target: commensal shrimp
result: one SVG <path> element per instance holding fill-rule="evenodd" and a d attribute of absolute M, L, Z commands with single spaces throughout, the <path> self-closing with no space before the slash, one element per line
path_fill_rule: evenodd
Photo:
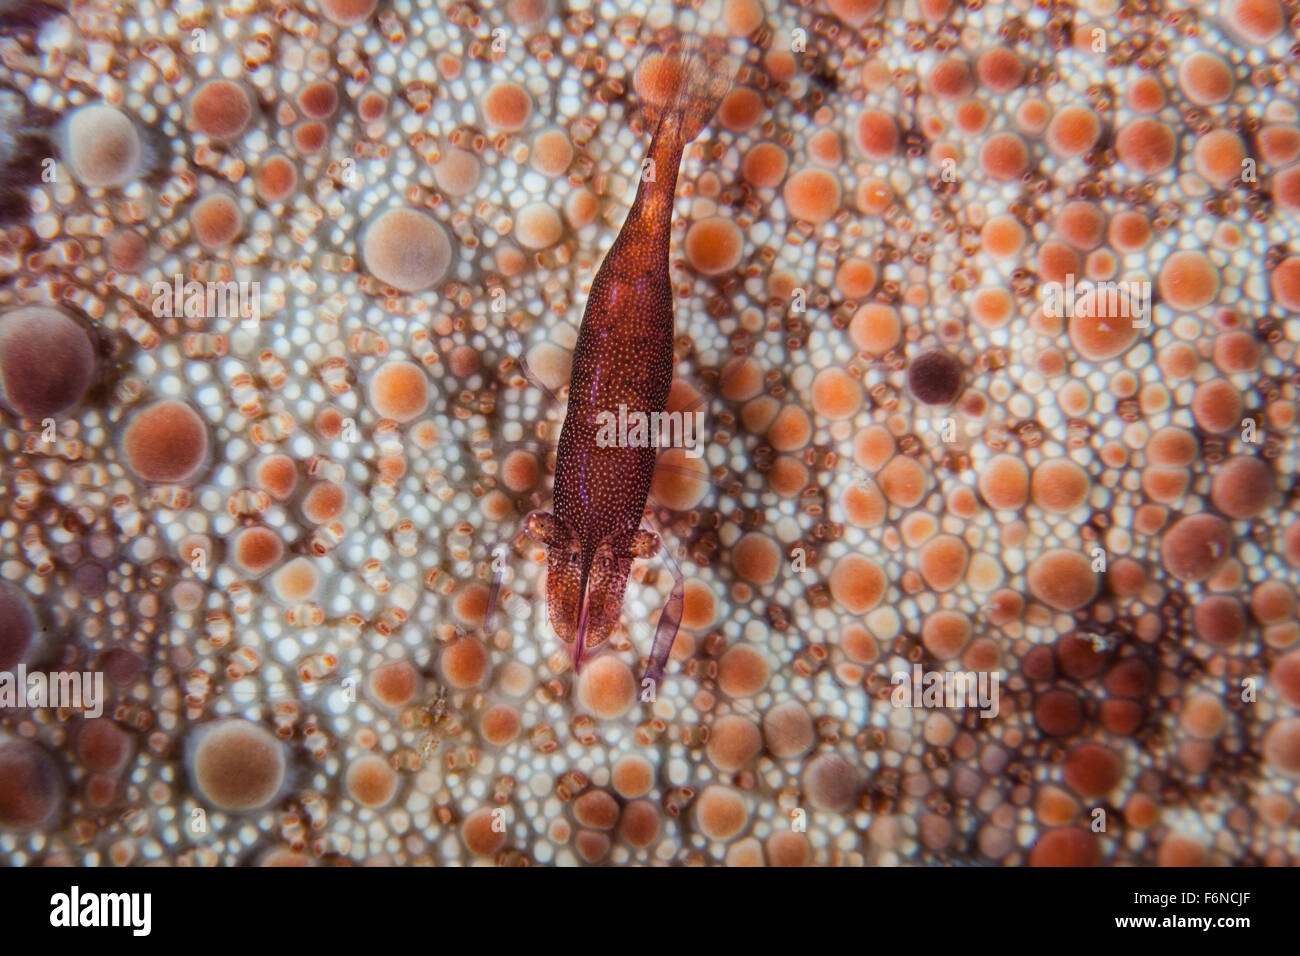
<path fill-rule="evenodd" d="M 662 544 L 657 534 L 640 528 L 658 452 L 651 441 L 644 447 L 621 447 L 601 436 L 601 425 L 611 415 L 664 413 L 674 370 L 674 310 L 669 265 L 670 232 L 677 179 L 684 148 L 704 128 L 731 84 L 734 61 L 699 44 L 677 55 L 649 54 L 640 67 L 648 95 L 643 93 L 642 114 L 653 133 L 634 203 L 593 281 L 574 350 L 568 404 L 557 449 L 553 513 L 532 512 L 525 533 L 547 547 L 547 613 L 557 635 L 572 648 L 572 665 L 578 671 L 587 652 L 605 643 L 618 623 L 633 559 L 655 556 Z M 682 595 L 680 581 L 660 619 L 646 677 L 658 684 L 681 617 Z M 654 91 L 668 94 L 655 102 Z"/>

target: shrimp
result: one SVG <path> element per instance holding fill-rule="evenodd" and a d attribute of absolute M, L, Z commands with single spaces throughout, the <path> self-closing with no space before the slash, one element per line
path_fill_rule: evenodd
<path fill-rule="evenodd" d="M 729 56 L 698 43 L 674 55 L 649 54 L 640 71 L 653 73 L 651 86 L 670 91 L 661 102 L 645 96 L 641 113 L 653 132 L 636 197 L 621 229 L 596 274 L 584 312 L 574 352 L 567 408 L 557 449 L 553 513 L 535 511 L 526 519 L 525 534 L 547 547 L 547 615 L 560 640 L 572 645 L 571 662 L 577 673 L 586 654 L 605 643 L 618 623 L 633 559 L 653 557 L 661 548 L 660 535 L 640 528 L 655 468 L 657 449 L 651 441 L 644 447 L 619 447 L 601 435 L 609 415 L 664 413 L 674 370 L 674 308 L 669 266 L 670 232 L 679 167 L 686 145 L 702 131 L 731 85 L 735 64 Z M 647 676 L 658 683 L 681 617 L 681 588 L 680 581 L 661 618 Z"/>

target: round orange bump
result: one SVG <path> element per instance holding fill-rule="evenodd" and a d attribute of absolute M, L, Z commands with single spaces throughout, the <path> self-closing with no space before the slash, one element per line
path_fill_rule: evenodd
<path fill-rule="evenodd" d="M 340 485 L 327 481 L 316 481 L 311 487 L 303 499 L 302 508 L 304 516 L 313 523 L 320 524 L 334 520 L 343 514 L 347 503 L 346 490 Z"/>
<path fill-rule="evenodd" d="M 605 830 L 612 829 L 617 822 L 619 813 L 619 803 L 606 791 L 599 789 L 591 789 L 580 795 L 574 802 L 574 816 L 582 826 Z"/>
<path fill-rule="evenodd" d="M 883 0 L 826 0 L 827 9 L 845 23 L 852 27 L 860 26 L 877 13 L 883 5 Z"/>
<path fill-rule="evenodd" d="M 572 160 L 573 154 L 572 144 L 567 134 L 561 129 L 549 129 L 541 132 L 534 138 L 532 150 L 529 159 L 531 167 L 552 179 L 564 174 Z"/>
<path fill-rule="evenodd" d="M 1029 489 L 1029 470 L 1020 457 L 1008 454 L 999 454 L 990 459 L 978 476 L 978 490 L 990 507 L 1000 510 L 1019 509 L 1027 502 Z"/>
<path fill-rule="evenodd" d="M 394 360 L 386 363 L 375 372 L 371 380 L 368 391 L 369 403 L 381 417 L 401 422 L 406 422 L 424 413 L 428 402 L 428 379 L 423 367 L 411 362 Z"/>
<path fill-rule="evenodd" d="M 1165 91 L 1161 83 L 1153 77 L 1148 75 L 1141 75 L 1136 77 L 1128 88 L 1128 104 L 1136 112 L 1149 115 L 1157 112 L 1165 106 L 1167 99 Z"/>
<path fill-rule="evenodd" d="M 457 689 L 466 689 L 477 686 L 484 680 L 490 663 L 487 648 L 475 637 L 462 637 L 448 644 L 443 648 L 440 658 L 440 668 L 447 683 Z"/>
<path fill-rule="evenodd" d="M 878 278 L 878 273 L 874 264 L 864 259 L 849 259 L 842 263 L 836 272 L 836 288 L 847 298 L 860 299 L 871 292 Z"/>
<path fill-rule="evenodd" d="M 263 202 L 272 203 L 281 202 L 289 198 L 297 188 L 298 180 L 297 170 L 293 162 L 282 155 L 272 155 L 263 161 L 257 171 L 255 179 L 255 190 L 257 195 Z"/>
<path fill-rule="evenodd" d="M 1024 227 L 1012 216 L 1006 214 L 991 217 L 984 225 L 981 232 L 981 240 L 984 250 L 990 255 L 996 258 L 1008 258 L 1019 253 L 1023 247 L 1027 237 Z"/>
<path fill-rule="evenodd" d="M 257 485 L 277 500 L 283 501 L 292 493 L 297 483 L 297 471 L 293 459 L 283 454 L 276 454 L 268 457 L 259 463 L 256 474 Z"/>
<path fill-rule="evenodd" d="M 1091 296 L 1086 293 L 1076 300 L 1068 322 L 1068 331 L 1071 342 L 1081 357 L 1091 362 L 1104 362 L 1122 355 L 1138 340 L 1139 330 L 1136 324 L 1144 318 L 1139 315 L 1141 304 L 1131 300 L 1122 291 L 1114 295 L 1096 288 Z"/>
<path fill-rule="evenodd" d="M 1293 650 L 1278 658 L 1270 671 L 1269 682 L 1275 689 L 1279 697 L 1290 707 L 1300 707 L 1300 650 Z"/>
<path fill-rule="evenodd" d="M 1270 275 L 1270 286 L 1274 297 L 1281 306 L 1293 311 L 1300 311 L 1300 256 L 1290 256 L 1282 261 Z"/>
<path fill-rule="evenodd" d="M 884 498 L 875 482 L 868 479 L 846 487 L 841 501 L 847 521 L 856 527 L 875 527 L 883 521 L 886 515 L 887 508 Z"/>
<path fill-rule="evenodd" d="M 890 114 L 880 110 L 868 109 L 860 115 L 856 128 L 856 137 L 859 147 L 867 158 L 878 160 L 884 160 L 894 155 L 898 148 L 900 136 L 894 117 Z"/>
<path fill-rule="evenodd" d="M 196 203 L 191 211 L 190 220 L 195 240 L 205 249 L 217 250 L 227 247 L 238 237 L 244 222 L 242 211 L 234 198 L 223 192 L 216 192 L 205 196 Z"/>
<path fill-rule="evenodd" d="M 1194 460 L 1199 452 L 1199 444 L 1193 434 L 1183 429 L 1172 427 L 1166 427 L 1153 434 L 1148 440 L 1145 451 L 1152 464 L 1177 467 L 1186 466 Z"/>
<path fill-rule="evenodd" d="M 768 475 L 769 484 L 776 492 L 784 497 L 793 497 L 807 487 L 809 480 L 809 471 L 802 461 L 789 455 L 782 455 L 774 461 Z"/>
<path fill-rule="evenodd" d="M 1179 519 L 1164 535 L 1161 544 L 1162 565 L 1176 578 L 1185 582 L 1203 581 L 1215 572 L 1230 555 L 1232 537 L 1230 527 L 1220 518 L 1206 514 L 1196 514 Z"/>
<path fill-rule="evenodd" d="M 320 576 L 315 567 L 305 558 L 299 557 L 288 562 L 276 572 L 272 579 L 272 588 L 279 599 L 287 604 L 291 604 L 309 600 L 314 596 L 320 582 Z"/>
<path fill-rule="evenodd" d="M 25 306 L 0 315 L 0 398 L 7 407 L 22 417 L 37 419 L 58 414 L 78 404 L 88 389 L 95 375 L 97 362 L 92 340 L 83 327 L 60 308 L 47 306 Z"/>
<path fill-rule="evenodd" d="M 812 858 L 812 850 L 807 837 L 802 833 L 785 830 L 778 830 L 769 835 L 765 843 L 765 847 L 770 865 L 774 867 L 804 867 L 810 865 Z"/>
<path fill-rule="evenodd" d="M 839 559 L 832 570 L 828 583 L 832 598 L 851 613 L 861 614 L 878 604 L 885 593 L 887 582 L 884 572 L 878 565 L 862 555 L 848 554 Z"/>
<path fill-rule="evenodd" d="M 1092 835 L 1087 831 L 1073 827 L 1063 827 L 1045 831 L 1038 839 L 1030 852 L 1029 865 L 1033 867 L 1096 867 L 1100 861 L 1100 851 Z"/>
<path fill-rule="evenodd" d="M 1198 425 L 1209 432 L 1217 434 L 1226 432 L 1240 427 L 1242 418 L 1243 404 L 1240 394 L 1232 385 L 1221 379 L 1214 379 L 1199 385 L 1193 395 L 1191 406 L 1191 410 Z"/>
<path fill-rule="evenodd" d="M 1089 478 L 1082 468 L 1066 458 L 1047 459 L 1033 470 L 1030 492 L 1034 503 L 1045 510 L 1057 513 L 1066 513 L 1079 507 L 1085 502 L 1090 486 Z"/>
<path fill-rule="evenodd" d="M 482 625 L 486 614 L 489 594 L 489 588 L 480 582 L 472 581 L 463 586 L 457 594 L 453 602 L 453 615 L 463 624 L 469 626 Z"/>
<path fill-rule="evenodd" d="M 257 575 L 264 573 L 281 559 L 284 551 L 283 540 L 269 528 L 257 526 L 242 530 L 234 539 L 233 552 L 235 564 L 246 574 Z"/>
<path fill-rule="evenodd" d="M 337 107 L 339 98 L 337 89 L 333 83 L 322 80 L 310 84 L 299 92 L 297 98 L 299 109 L 308 117 L 318 120 L 323 120 L 331 116 Z"/>
<path fill-rule="evenodd" d="M 480 721 L 480 731 L 483 737 L 489 744 L 501 746 L 512 741 L 518 736 L 521 727 L 519 715 L 516 709 L 508 705 L 496 705 L 485 712 Z"/>
<path fill-rule="evenodd" d="M 107 262 L 113 269 L 130 274 L 136 274 L 143 265 L 149 250 L 148 242 L 136 231 L 130 229 L 118 228 L 105 240 L 104 249 Z"/>
<path fill-rule="evenodd" d="M 1084 797 L 1102 797 L 1114 790 L 1122 778 L 1123 765 L 1118 755 L 1108 747 L 1093 743 L 1084 743 L 1072 749 L 1066 756 L 1063 767 L 1063 774 L 1066 784 Z"/>
<path fill-rule="evenodd" d="M 246 720 L 228 719 L 207 726 L 201 730 L 190 761 L 191 775 L 196 791 L 205 802 L 224 810 L 237 812 L 259 809 L 269 804 L 276 796 L 283 785 L 287 763 L 282 745 L 270 732 Z"/>
<path fill-rule="evenodd" d="M 1251 611 L 1259 622 L 1265 624 L 1277 623 L 1291 616 L 1296 611 L 1296 595 L 1289 585 L 1278 581 L 1266 581 L 1256 586 L 1251 596 Z"/>
<path fill-rule="evenodd" d="M 121 769 L 131 754 L 131 737 L 110 718 L 90 718 L 83 723 L 76 737 L 76 754 L 89 770 L 99 773 L 114 773 Z"/>
<path fill-rule="evenodd" d="M 385 662 L 372 671 L 368 679 L 368 687 L 371 694 L 384 706 L 392 708 L 402 707 L 412 702 L 420 692 L 421 680 L 418 672 L 409 661 L 402 659 Z"/>
<path fill-rule="evenodd" d="M 731 271 L 739 263 L 743 246 L 743 237 L 739 228 L 732 219 L 715 216 L 694 222 L 687 232 L 684 249 L 687 259 L 696 270 L 707 275 L 716 275 Z"/>
<path fill-rule="evenodd" d="M 749 718 L 737 715 L 726 715 L 715 720 L 711 728 L 706 752 L 709 759 L 718 769 L 728 773 L 737 772 L 748 763 L 762 747 L 761 733 L 757 725 Z"/>
<path fill-rule="evenodd" d="M 696 824 L 709 839 L 720 841 L 732 840 L 748 826 L 749 816 L 743 797 L 733 788 L 717 784 L 713 784 L 705 788 L 696 802 L 694 812 Z"/>
<path fill-rule="evenodd" d="M 1087 558 L 1076 552 L 1058 548 L 1046 551 L 1031 563 L 1026 573 L 1027 584 L 1031 594 L 1037 599 L 1052 608 L 1061 611 L 1072 611 L 1083 607 L 1095 597 L 1098 587 L 1098 579 Z"/>
<path fill-rule="evenodd" d="M 1097 143 L 1101 133 L 1100 119 L 1094 111 L 1086 107 L 1071 104 L 1057 111 L 1050 122 L 1047 132 L 1047 142 L 1051 150 L 1058 155 L 1066 157 L 1078 156 L 1087 153 Z"/>
<path fill-rule="evenodd" d="M 579 678 L 578 696 L 583 708 L 601 719 L 611 719 L 624 715 L 634 702 L 637 686 L 632 670 L 617 657 L 607 654 L 597 657 L 587 664 Z"/>
<path fill-rule="evenodd" d="M 63 141 L 64 158 L 74 178 L 85 186 L 93 188 L 119 188 L 133 182 L 142 172 L 144 148 L 134 121 L 126 114 L 111 106 L 96 103 L 82 106 L 70 115 L 64 128 Z"/>
<path fill-rule="evenodd" d="M 467 848 L 475 855 L 487 857 L 498 853 L 506 844 L 507 834 L 495 824 L 493 809 L 482 808 L 472 812 L 466 817 L 461 826 L 461 837 Z"/>
<path fill-rule="evenodd" d="M 501 473 L 502 484 L 511 492 L 522 493 L 535 488 L 540 477 L 540 467 L 536 457 L 528 451 L 516 450 L 509 453 L 502 464 Z"/>
<path fill-rule="evenodd" d="M 1144 175 L 1151 175 L 1166 169 L 1173 163 L 1176 152 L 1176 141 L 1173 131 L 1165 124 L 1151 119 L 1141 118 L 1132 121 L 1119 130 L 1116 140 L 1116 149 L 1120 162 L 1134 172 Z"/>
<path fill-rule="evenodd" d="M 1203 106 L 1225 102 L 1233 93 L 1234 81 L 1230 67 L 1219 55 L 1203 51 L 1197 51 L 1183 59 L 1178 68 L 1179 86 L 1193 103 Z"/>
<path fill-rule="evenodd" d="M 1049 736 L 1071 736 L 1081 728 L 1083 716 L 1082 706 L 1077 696 L 1068 690 L 1050 689 L 1039 695 L 1034 702 L 1033 714 L 1035 722 L 1039 729 Z"/>
<path fill-rule="evenodd" d="M 818 373 L 813 382 L 811 392 L 814 409 L 822 416 L 832 420 L 840 420 L 852 417 L 861 407 L 863 399 L 862 390 L 858 381 L 838 368 L 827 368 Z"/>
<path fill-rule="evenodd" d="M 1262 750 L 1265 762 L 1269 768 L 1290 777 L 1300 776 L 1300 718 L 1290 717 L 1276 721 L 1270 726 L 1263 739 Z"/>
<path fill-rule="evenodd" d="M 881 471 L 878 476 L 878 482 L 882 492 L 892 504 L 905 508 L 910 508 L 919 504 L 924 498 L 928 483 L 924 469 L 916 460 L 906 455 L 895 455 Z"/>
<path fill-rule="evenodd" d="M 968 63 L 963 57 L 951 56 L 938 61 L 932 69 L 928 78 L 928 85 L 932 93 L 940 99 L 952 101 L 966 97 L 974 90 L 974 80 Z"/>
<path fill-rule="evenodd" d="M 1074 248 L 1086 251 L 1094 249 L 1102 243 L 1106 236 L 1106 217 L 1093 202 L 1074 200 L 1066 203 L 1058 213 L 1055 224 L 1057 232 Z"/>
<path fill-rule="evenodd" d="M 1028 149 L 1022 139 L 1014 133 L 1002 132 L 989 137 L 980 153 L 980 164 L 985 173 L 997 180 L 1005 182 L 1020 178 L 1029 168 L 1030 158 Z"/>
<path fill-rule="evenodd" d="M 1124 253 L 1137 251 L 1145 247 L 1150 240 L 1152 233 L 1151 226 L 1145 215 L 1133 210 L 1121 210 L 1111 219 L 1108 234 L 1109 243 L 1119 252 Z"/>
<path fill-rule="evenodd" d="M 482 103 L 485 120 L 490 127 L 505 132 L 516 132 L 526 125 L 532 113 L 532 99 L 524 88 L 514 82 L 499 82 L 491 87 L 484 96 Z"/>
<path fill-rule="evenodd" d="M 1266 43 L 1281 33 L 1285 27 L 1285 14 L 1279 0 L 1235 0 L 1230 6 L 1227 17 L 1230 27 L 1243 38 L 1254 43 Z"/>
<path fill-rule="evenodd" d="M 943 534 L 935 537 L 925 543 L 920 550 L 919 563 L 921 576 L 932 589 L 940 591 L 948 590 L 958 583 L 965 571 L 969 556 L 969 549 L 961 539 L 952 535 Z"/>
<path fill-rule="evenodd" d="M 707 471 L 700 457 L 687 457 L 685 448 L 670 448 L 664 450 L 658 457 L 650 491 L 656 501 L 671 510 L 686 511 L 701 503 L 708 490 Z"/>
<path fill-rule="evenodd" d="M 654 766 L 645 758 L 639 755 L 626 755 L 618 759 L 611 769 L 611 785 L 617 794 L 626 799 L 634 799 L 645 795 L 653 788 L 655 779 Z"/>
<path fill-rule="evenodd" d="M 791 214 L 797 218 L 816 224 L 828 221 L 839 209 L 842 198 L 842 191 L 838 178 L 826 170 L 813 168 L 806 168 L 795 173 L 787 180 L 783 192 L 784 200 Z"/>
<path fill-rule="evenodd" d="M 661 106 L 667 103 L 673 97 L 681 83 L 682 75 L 681 60 L 676 57 L 657 52 L 649 52 L 637 67 L 634 78 L 634 89 L 639 100 L 646 105 Z"/>
<path fill-rule="evenodd" d="M 244 132 L 253 116 L 253 100 L 244 85 L 225 79 L 212 79 L 200 86 L 190 101 L 190 124 L 196 130 L 216 140 L 232 140 Z"/>
<path fill-rule="evenodd" d="M 738 86 L 731 90 L 724 98 L 718 108 L 717 118 L 719 125 L 730 132 L 743 133 L 755 125 L 762 115 L 764 108 L 763 100 L 756 91 L 748 87 Z"/>
<path fill-rule="evenodd" d="M 349 795 L 361 805 L 374 809 L 382 808 L 391 802 L 397 791 L 399 781 L 396 773 L 386 760 L 376 754 L 367 754 L 352 762 L 346 774 L 345 785 Z"/>
<path fill-rule="evenodd" d="M 481 165 L 477 156 L 472 152 L 451 146 L 442 155 L 433 168 L 435 182 L 442 191 L 454 197 L 466 196 L 478 184 L 481 172 Z"/>
<path fill-rule="evenodd" d="M 806 446 L 812 435 L 812 425 L 808 415 L 799 405 L 787 405 L 780 410 L 767 431 L 767 438 L 774 449 L 780 452 L 796 451 Z"/>
<path fill-rule="evenodd" d="M 1227 595 L 1210 595 L 1200 599 L 1193 612 L 1193 626 L 1198 636 L 1210 643 L 1221 647 L 1230 646 L 1243 636 L 1247 622 L 1244 608 L 1237 599 Z"/>
<path fill-rule="evenodd" d="M 35 627 L 34 617 L 26 599 L 15 589 L 0 582 L 0 670 L 8 671 L 24 657 L 30 645 Z"/>
<path fill-rule="evenodd" d="M 981 83 L 990 90 L 996 93 L 1006 93 L 1017 88 L 1024 82 L 1026 71 L 1023 61 L 1014 51 L 1005 47 L 998 46 L 988 49 L 979 56 L 976 66 L 976 72 Z"/>
<path fill-rule="evenodd" d="M 515 218 L 515 237 L 524 248 L 535 250 L 546 249 L 558 242 L 563 234 L 563 224 L 559 213 L 547 202 L 528 204 L 519 209 Z"/>
<path fill-rule="evenodd" d="M 127 464 L 141 478 L 148 482 L 161 483 L 183 482 L 193 477 L 208 459 L 208 431 L 203 419 L 187 404 L 172 400 L 163 400 L 137 413 L 129 422 L 123 436 L 123 450 Z"/>
<path fill-rule="evenodd" d="M 764 656 L 753 648 L 743 645 L 733 645 L 724 652 L 718 662 L 718 688 L 732 698 L 740 698 L 752 696 L 762 690 L 766 684 L 770 675 L 770 669 Z"/>
<path fill-rule="evenodd" d="M 1293 212 L 1300 211 L 1300 165 L 1293 165 L 1276 173 L 1272 179 L 1273 197 L 1276 204 L 1282 208 Z"/>
<path fill-rule="evenodd" d="M 1246 156 L 1246 147 L 1239 136 L 1227 130 L 1213 130 L 1200 137 L 1193 148 L 1193 163 L 1199 175 L 1212 185 L 1221 188 L 1242 175 Z"/>
<path fill-rule="evenodd" d="M 22 739 L 0 743 L 0 827 L 29 830 L 44 826 L 54 817 L 63 801 L 64 785 L 58 765 L 40 748 Z"/>
<path fill-rule="evenodd" d="M 446 233 L 436 220 L 424 213 L 413 209 L 399 208 L 385 211 L 367 225 L 361 237 L 361 253 L 367 269 L 381 282 L 403 292 L 415 292 L 427 289 L 443 277 L 450 265 L 452 250 Z"/>
<path fill-rule="evenodd" d="M 768 709 L 763 718 L 763 732 L 767 748 L 771 754 L 779 759 L 785 759 L 802 755 L 812 747 L 814 742 L 814 728 L 812 719 L 803 705 L 795 700 L 787 700 Z"/>
<path fill-rule="evenodd" d="M 823 754 L 814 758 L 807 764 L 801 777 L 802 788 L 809 801 L 816 809 L 831 812 L 842 813 L 850 809 L 856 801 L 861 783 L 857 771 L 841 757 L 833 754 Z"/>
<path fill-rule="evenodd" d="M 635 848 L 643 848 L 649 846 L 658 836 L 661 824 L 660 812 L 653 802 L 646 800 L 637 800 L 624 807 L 619 823 L 618 834 L 621 841 Z"/>
<path fill-rule="evenodd" d="M 1211 497 L 1215 507 L 1229 517 L 1236 519 L 1248 519 L 1259 515 L 1269 507 L 1276 492 L 1276 484 L 1272 470 L 1266 462 L 1256 457 L 1234 456 L 1218 467 L 1214 474 L 1211 490 Z"/>
<path fill-rule="evenodd" d="M 921 636 L 923 645 L 932 656 L 939 660 L 946 660 L 957 656 L 966 646 L 972 635 L 972 623 L 967 615 L 954 610 L 937 610 L 928 615 L 922 625 Z"/>
<path fill-rule="evenodd" d="M 772 538 L 760 532 L 749 532 L 738 540 L 732 550 L 732 565 L 738 575 L 743 579 L 759 585 L 766 585 L 775 580 L 780 569 L 781 555 L 780 548 Z"/>
<path fill-rule="evenodd" d="M 896 310 L 891 306 L 878 303 L 867 303 L 857 310 L 849 325 L 849 336 L 856 348 L 877 356 L 884 354 L 896 346 L 900 340 L 902 328 L 901 320 Z"/>
<path fill-rule="evenodd" d="M 757 188 L 772 188 L 780 184 L 785 177 L 789 164 L 789 159 L 785 150 L 777 144 L 765 141 L 757 144 L 747 152 L 742 162 L 741 172 L 746 181 Z"/>
<path fill-rule="evenodd" d="M 750 35 L 762 25 L 764 12 L 762 4 L 756 0 L 726 0 L 723 10 L 723 18 L 729 32 L 732 36 L 743 37 Z"/>

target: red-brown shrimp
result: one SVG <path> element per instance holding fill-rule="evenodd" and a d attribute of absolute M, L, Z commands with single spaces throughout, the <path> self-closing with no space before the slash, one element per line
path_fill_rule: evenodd
<path fill-rule="evenodd" d="M 587 652 L 605 643 L 618 623 L 632 560 L 652 556 L 661 548 L 658 534 L 640 528 L 658 452 L 652 440 L 639 447 L 607 440 L 609 416 L 640 415 L 646 420 L 665 411 L 674 369 L 674 312 L 669 266 L 670 231 L 679 167 L 685 146 L 701 132 L 730 86 L 734 65 L 726 55 L 698 44 L 681 52 L 648 55 L 640 70 L 647 79 L 642 111 L 653 131 L 635 202 L 593 281 L 574 351 L 567 410 L 558 444 L 552 513 L 535 512 L 528 517 L 526 532 L 548 548 L 547 599 L 549 620 L 560 639 L 572 646 L 572 664 L 577 672 Z M 681 616 L 680 579 L 659 624 L 647 676 L 658 682 Z M 655 103 L 655 90 L 668 94 Z"/>

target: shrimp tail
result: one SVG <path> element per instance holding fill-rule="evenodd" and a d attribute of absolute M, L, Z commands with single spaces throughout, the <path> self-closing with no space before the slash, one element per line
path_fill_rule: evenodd
<path fill-rule="evenodd" d="M 709 123 L 721 102 L 733 87 L 740 61 L 729 52 L 726 41 L 719 38 L 708 38 L 683 33 L 648 51 L 638 68 L 636 87 L 640 97 L 641 119 L 648 129 L 657 132 L 665 124 L 674 124 L 683 144 L 696 138 Z"/>

